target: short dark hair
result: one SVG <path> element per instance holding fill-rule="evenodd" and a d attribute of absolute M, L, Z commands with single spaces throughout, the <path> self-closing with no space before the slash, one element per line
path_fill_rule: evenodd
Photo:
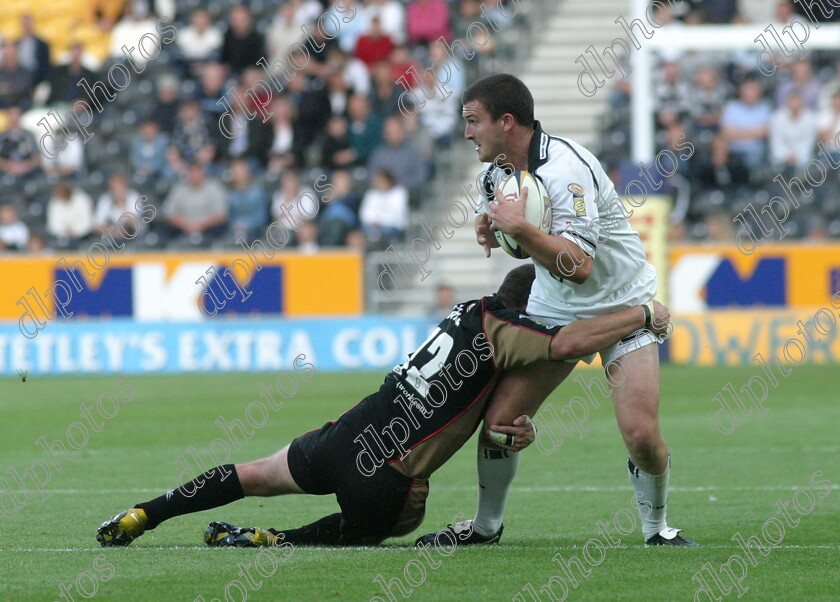
<path fill-rule="evenodd" d="M 535 268 L 532 262 L 528 264 L 515 268 L 508 273 L 499 288 L 497 293 L 499 297 L 506 306 L 511 309 L 520 309 L 526 307 L 532 284 L 535 278 Z"/>
<path fill-rule="evenodd" d="M 481 79 L 470 86 L 463 94 L 461 99 L 462 105 L 472 101 L 478 101 L 486 108 L 493 120 L 497 120 L 505 114 L 510 113 L 520 125 L 528 127 L 534 124 L 534 101 L 531 92 L 521 80 L 510 74 L 497 74 Z"/>

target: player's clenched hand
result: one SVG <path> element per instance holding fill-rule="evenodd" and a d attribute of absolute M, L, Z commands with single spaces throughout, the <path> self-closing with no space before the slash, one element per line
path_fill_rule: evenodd
<path fill-rule="evenodd" d="M 479 245 L 483 246 L 487 257 L 491 257 L 491 248 L 499 247 L 499 243 L 493 234 L 490 228 L 490 219 L 487 213 L 483 213 L 476 216 L 475 223 L 476 238 Z"/>
<path fill-rule="evenodd" d="M 513 420 L 513 426 L 491 425 L 488 434 L 491 440 L 502 448 L 518 452 L 527 447 L 536 439 L 536 428 L 528 415 L 523 415 Z"/>
<path fill-rule="evenodd" d="M 501 231 L 511 236 L 515 237 L 523 225 L 527 223 L 525 216 L 525 204 L 527 200 L 528 190 L 527 186 L 522 189 L 517 203 L 517 196 L 515 192 L 502 197 L 501 189 L 497 188 L 495 194 L 495 200 L 489 204 L 490 209 L 489 216 L 491 220 L 490 228 L 494 231 Z"/>
<path fill-rule="evenodd" d="M 652 317 L 650 330 L 656 334 L 667 334 L 670 328 L 670 313 L 667 307 L 655 300 L 653 302 L 654 310 L 654 314 Z"/>

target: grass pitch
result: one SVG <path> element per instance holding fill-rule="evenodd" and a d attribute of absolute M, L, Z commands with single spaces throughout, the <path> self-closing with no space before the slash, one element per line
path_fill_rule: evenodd
<path fill-rule="evenodd" d="M 837 366 L 800 366 L 769 393 L 763 418 L 753 412 L 730 436 L 721 435 L 711 422 L 718 406 L 711 399 L 727 381 L 740 389 L 756 371 L 751 368 L 709 369 L 663 366 L 661 424 L 674 454 L 668 520 L 704 545 L 698 549 L 645 549 L 639 531 L 623 537 L 608 529 L 617 547 L 582 546 L 594 538 L 607 542 L 598 532 L 599 520 L 610 524 L 631 503 L 624 451 L 609 402 L 593 412 L 585 439 L 568 439 L 549 457 L 534 448 L 526 451 L 510 497 L 502 545 L 486 548 L 457 548 L 446 557 L 432 551 L 427 561 L 412 545 L 416 535 L 448 524 L 459 511 L 470 517 L 475 505 L 475 444 L 472 440 L 432 479 L 426 519 L 419 531 L 375 549 L 295 549 L 287 560 L 259 558 L 256 550 L 208 549 L 200 539 L 209 520 L 282 528 L 304 524 L 337 509 L 332 497 L 250 498 L 222 508 L 174 519 L 124 549 L 100 549 L 93 536 L 99 523 L 115 513 L 176 486 L 182 469 L 175 460 L 191 446 L 205 447 L 222 432 L 213 420 L 243 418 L 247 403 L 258 398 L 260 383 L 272 386 L 273 374 L 127 377 L 137 393 L 70 459 L 57 456 L 62 469 L 52 467 L 47 500 L 32 499 L 15 512 L 9 497 L 0 498 L 6 516 L 0 516 L 0 600 L 81 600 L 93 593 L 100 600 L 225 600 L 229 600 L 390 599 L 375 578 L 399 578 L 413 600 L 512 600 L 529 582 L 541 600 L 691 600 L 700 582 L 691 580 L 707 562 L 721 583 L 701 573 L 717 598 L 734 600 L 738 594 L 721 566 L 733 556 L 746 557 L 732 535 L 780 537 L 770 518 L 777 517 L 785 529 L 783 539 L 764 556 L 753 546 L 755 565 L 745 562 L 741 593 L 755 600 L 840 600 L 840 458 Z M 114 377 L 45 379 L 31 373 L 25 384 L 18 379 L 0 380 L 0 455 L 5 479 L 11 466 L 21 473 L 47 454 L 34 442 L 40 437 L 65 440 L 67 426 L 80 419 L 79 403 L 89 404 L 114 387 Z M 298 435 L 335 417 L 380 385 L 382 374 L 316 374 L 249 440 L 239 438 L 232 462 L 266 456 Z M 796 488 L 812 492 L 813 508 L 803 515 L 788 506 L 794 528 L 779 513 L 777 503 L 795 502 L 806 510 L 811 498 Z M 570 381 L 551 397 L 558 409 L 582 390 Z M 571 569 L 573 580 L 553 557 L 585 559 L 585 551 L 591 560 Z M 251 584 L 239 569 L 259 559 L 264 577 L 252 570 Z M 832 488 L 808 482 L 817 470 Z M 743 571 L 737 560 L 727 565 L 738 578 Z M 405 597 L 394 583 L 391 600 Z M 541 590 L 554 575 L 552 594 Z"/>

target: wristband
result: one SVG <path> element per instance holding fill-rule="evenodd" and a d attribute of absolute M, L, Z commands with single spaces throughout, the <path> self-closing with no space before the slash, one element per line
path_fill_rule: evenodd
<path fill-rule="evenodd" d="M 651 327 L 653 311 L 652 310 L 652 302 L 649 302 L 642 305 L 645 317 L 645 322 L 644 327 L 649 329 Z"/>

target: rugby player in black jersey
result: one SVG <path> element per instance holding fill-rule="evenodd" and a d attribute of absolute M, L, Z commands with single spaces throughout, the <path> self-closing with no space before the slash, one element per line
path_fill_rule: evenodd
<path fill-rule="evenodd" d="M 648 308 L 640 306 L 558 327 L 548 327 L 522 316 L 534 277 L 533 264 L 513 269 L 506 277 L 497 294 L 456 305 L 420 347 L 387 375 L 379 390 L 321 428 L 302 435 L 271 456 L 248 463 L 220 465 L 153 500 L 143 502 L 103 523 L 95 537 L 104 546 L 126 546 L 144 532 L 171 518 L 224 505 L 247 496 L 272 496 L 290 494 L 335 495 L 341 511 L 299 528 L 286 530 L 242 528 L 223 522 L 212 522 L 204 534 L 208 545 L 248 547 L 286 543 L 297 545 L 376 545 L 386 538 L 404 535 L 416 529 L 423 519 L 430 475 L 442 465 L 470 438 L 481 422 L 487 401 L 500 374 L 505 370 L 542 361 L 560 360 L 590 354 L 641 328 L 652 310 L 654 318 L 651 328 L 665 333 L 669 317 L 667 308 L 655 302 Z M 522 415 L 510 425 L 491 425 L 489 429 L 505 436 L 506 448 L 517 452 L 535 439 L 529 418 Z"/>

